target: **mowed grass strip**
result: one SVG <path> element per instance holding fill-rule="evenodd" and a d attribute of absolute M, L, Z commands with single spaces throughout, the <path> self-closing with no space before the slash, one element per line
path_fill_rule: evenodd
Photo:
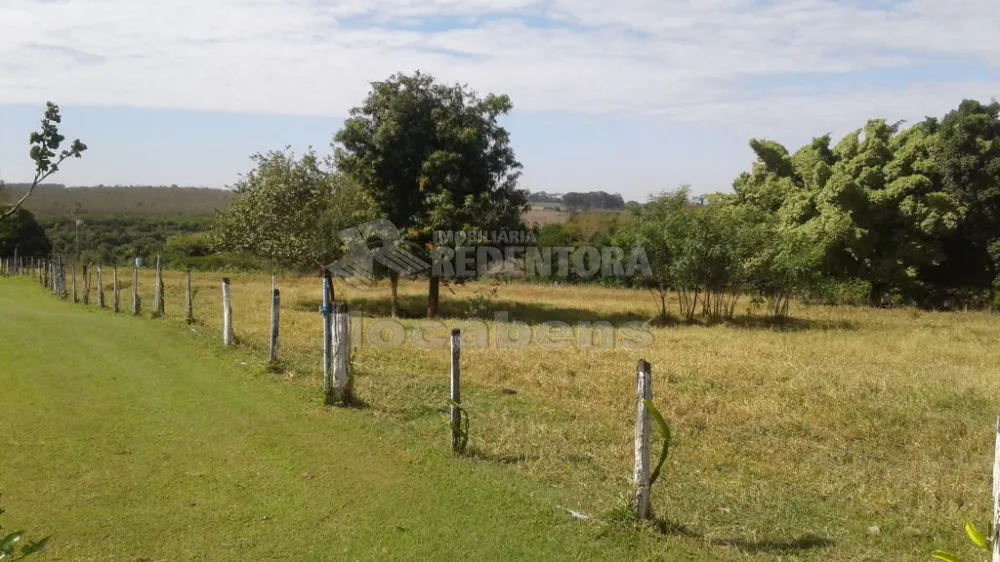
<path fill-rule="evenodd" d="M 30 538 L 54 535 L 44 559 L 85 561 L 266 560 L 620 560 L 625 555 L 654 560 L 665 547 L 625 532 L 606 537 L 597 525 L 577 521 L 556 506 L 565 501 L 560 493 L 528 481 L 523 475 L 484 463 L 450 458 L 443 412 L 440 439 L 431 443 L 411 438 L 403 427 L 358 411 L 326 410 L 300 388 L 251 371 L 246 354 L 216 352 L 176 326 L 61 303 L 24 279 L 0 283 L 0 490 L 5 526 L 27 529 Z M 679 545 L 676 553 L 699 548 Z"/>
<path fill-rule="evenodd" d="M 643 349 L 463 349 L 463 401 L 471 419 L 471 467 L 505 466 L 502 480 L 515 473 L 558 493 L 562 504 L 612 521 L 626 502 L 632 468 L 635 364 L 640 357 L 653 363 L 654 400 L 674 427 L 675 444 L 663 475 L 653 490 L 653 506 L 673 533 L 617 533 L 597 525 L 612 543 L 629 542 L 634 559 L 806 561 L 921 560 L 933 549 L 965 544 L 960 529 L 967 519 L 989 521 L 995 415 L 1000 411 L 1000 345 L 997 316 L 986 313 L 947 313 L 795 305 L 788 325 L 775 327 L 747 313 L 748 300 L 742 300 L 735 323 L 655 328 L 653 346 Z M 384 435 L 403 434 L 403 442 L 437 451 L 447 450 L 447 350 L 423 350 L 409 344 L 393 348 L 365 347 L 354 352 L 357 392 L 368 408 L 357 414 Z M 447 326 L 459 325 L 461 317 L 497 310 L 534 325 L 544 320 L 621 322 L 652 317 L 656 306 L 647 292 L 596 287 L 474 283 L 442 290 L 442 313 Z M 281 372 L 273 377 L 305 404 L 319 400 L 321 347 L 320 280 L 285 277 L 278 282 L 282 292 Z M 235 328 L 240 350 L 260 361 L 266 356 L 270 278 L 263 275 L 232 275 Z M 206 349 L 217 349 L 221 340 L 220 274 L 194 273 L 196 326 Z M 338 286 L 338 294 L 370 322 L 388 314 L 388 290 L 362 291 Z M 167 322 L 183 332 L 183 274 L 167 272 Z M 401 284 L 404 308 L 418 316 L 426 296 L 426 282 Z M 144 270 L 140 288 L 145 303 L 151 303 L 152 274 Z M 411 328 L 420 320 L 403 320 Z"/>

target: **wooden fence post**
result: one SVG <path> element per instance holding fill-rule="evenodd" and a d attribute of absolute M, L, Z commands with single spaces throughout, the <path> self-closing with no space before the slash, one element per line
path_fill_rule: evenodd
<path fill-rule="evenodd" d="M 134 316 L 139 316 L 141 313 L 141 302 L 138 289 L 138 282 L 139 278 L 138 273 L 138 269 L 136 266 L 133 270 L 131 291 L 132 293 L 132 311 Z"/>
<path fill-rule="evenodd" d="M 324 275 L 322 283 L 322 305 L 321 310 L 323 321 L 323 361 L 322 368 L 324 388 L 324 401 L 326 405 L 333 405 L 336 401 L 336 397 L 334 391 L 332 358 L 333 360 L 332 345 L 332 307 L 329 292 L 329 278 Z"/>
<path fill-rule="evenodd" d="M 333 352 L 332 362 L 334 395 L 341 406 L 349 406 L 354 402 L 353 391 L 353 380 L 351 375 L 350 356 L 351 351 L 350 332 L 350 319 L 346 302 L 333 304 L 331 339 L 331 345 Z"/>
<path fill-rule="evenodd" d="M 113 265 L 113 313 L 120 313 L 120 286 L 118 277 L 117 272 L 117 267 Z"/>
<path fill-rule="evenodd" d="M 186 314 L 185 318 L 187 324 L 194 324 L 193 301 L 191 271 L 189 268 L 185 275 L 185 302 Z"/>
<path fill-rule="evenodd" d="M 97 280 L 97 306 L 100 308 L 105 308 L 104 289 L 102 267 L 100 264 L 97 267 L 96 282 Z"/>
<path fill-rule="evenodd" d="M 89 304 L 90 280 L 90 269 L 89 264 L 83 264 L 83 296 L 82 301 L 84 305 Z"/>
<path fill-rule="evenodd" d="M 274 282 L 272 277 L 271 321 L 270 332 L 269 361 L 272 365 L 276 363 L 278 359 L 279 327 L 280 321 L 280 293 L 278 289 L 273 287 Z"/>
<path fill-rule="evenodd" d="M 72 266 L 72 296 L 74 304 L 79 302 L 77 290 L 76 269 L 76 263 L 74 262 Z"/>
<path fill-rule="evenodd" d="M 222 296 L 223 318 L 223 343 L 225 347 L 232 346 L 234 341 L 232 321 L 232 309 L 230 299 L 230 282 L 229 278 L 222 278 Z"/>
<path fill-rule="evenodd" d="M 650 432 L 651 418 L 643 400 L 652 400 L 651 376 L 651 366 L 647 361 L 640 360 L 637 366 L 636 399 L 635 454 L 634 477 L 634 494 L 632 504 L 633 513 L 637 520 L 644 520 L 649 518 L 650 514 Z"/>
<path fill-rule="evenodd" d="M 57 272 L 58 288 L 57 293 L 61 299 L 66 299 L 68 295 L 66 284 L 65 265 L 62 257 L 60 257 L 58 263 Z"/>
<path fill-rule="evenodd" d="M 451 350 L 450 373 L 450 399 L 453 403 L 450 407 L 450 416 L 452 447 L 453 453 L 461 453 L 464 447 L 461 424 L 462 413 L 459 406 L 461 402 L 460 381 L 460 370 L 461 332 L 459 328 L 451 329 Z"/>
<path fill-rule="evenodd" d="M 164 314 L 164 288 L 162 274 L 162 269 L 161 256 L 157 255 L 155 270 L 154 304 L 154 308 L 152 316 L 154 318 L 161 318 Z"/>

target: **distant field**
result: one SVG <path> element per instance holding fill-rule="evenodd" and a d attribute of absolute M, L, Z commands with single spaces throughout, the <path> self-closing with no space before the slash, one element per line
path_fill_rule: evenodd
<path fill-rule="evenodd" d="M 95 216 L 164 217 L 198 216 L 213 215 L 216 210 L 227 211 L 237 195 L 232 191 L 220 189 L 168 187 L 83 187 L 69 188 L 46 186 L 38 187 L 25 203 L 25 207 L 42 219 Z M 8 188 L 3 193 L 3 202 L 13 202 L 26 192 L 24 188 Z"/>
<path fill-rule="evenodd" d="M 951 313 L 796 306 L 789 324 L 778 329 L 745 313 L 749 302 L 742 301 L 739 320 L 726 325 L 653 329 L 654 344 L 647 349 L 468 349 L 463 352 L 464 401 L 471 418 L 471 448 L 479 462 L 502 465 L 562 494 L 569 507 L 590 514 L 612 529 L 625 502 L 632 470 L 634 365 L 642 357 L 653 364 L 654 400 L 674 427 L 676 441 L 663 476 L 653 489 L 654 507 L 671 533 L 644 532 L 641 544 L 662 554 L 634 559 L 799 561 L 922 560 L 936 547 L 962 548 L 961 524 L 972 518 L 988 528 L 995 415 L 1000 411 L 1000 349 L 997 317 L 986 313 Z M 368 406 L 362 415 L 397 427 L 415 443 L 440 444 L 447 438 L 443 414 L 448 382 L 447 353 L 413 347 L 379 348 L 366 345 L 354 353 L 358 393 Z M 524 285 L 493 286 L 476 284 L 441 290 L 447 325 L 454 325 L 464 314 L 507 310 L 516 319 L 535 324 L 544 320 L 624 322 L 653 316 L 654 300 L 641 291 Z M 317 279 L 279 279 L 283 305 L 281 351 L 286 363 L 279 378 L 316 399 L 320 392 L 321 328 Z M 261 358 L 267 338 L 269 278 L 251 275 L 231 277 L 236 335 L 245 349 Z M 219 275 L 195 275 L 197 332 L 212 340 L 220 340 Z M 338 287 L 338 294 L 371 322 L 388 312 L 388 291 L 365 292 Z M 182 275 L 167 275 L 167 321 L 181 329 Z M 404 307 L 418 315 L 424 302 L 424 283 L 402 284 Z M 140 285 L 148 308 L 153 278 L 145 271 Z"/>
<path fill-rule="evenodd" d="M 523 217 L 524 224 L 530 227 L 536 225 L 541 226 L 564 223 L 574 214 L 565 210 L 557 211 L 552 208 L 539 208 L 536 204 L 532 204 L 532 208 L 525 213 Z M 622 211 L 593 210 L 577 212 L 578 216 L 600 216 L 621 215 Z"/>

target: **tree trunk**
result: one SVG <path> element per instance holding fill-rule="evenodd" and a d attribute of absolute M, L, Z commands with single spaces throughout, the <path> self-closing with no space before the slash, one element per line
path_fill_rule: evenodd
<path fill-rule="evenodd" d="M 391 295 L 392 305 L 391 314 L 393 318 L 398 318 L 400 314 L 398 291 L 399 275 L 394 272 L 390 274 Z"/>
<path fill-rule="evenodd" d="M 432 274 L 429 277 L 429 289 L 427 313 L 427 318 L 437 318 L 440 289 L 440 277 Z"/>

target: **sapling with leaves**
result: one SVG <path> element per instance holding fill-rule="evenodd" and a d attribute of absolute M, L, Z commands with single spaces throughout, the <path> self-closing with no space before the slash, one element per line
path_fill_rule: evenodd
<path fill-rule="evenodd" d="M 991 547 L 991 542 L 982 535 L 971 521 L 966 523 L 965 528 L 966 535 L 976 548 L 982 550 L 989 551 Z M 965 562 L 965 560 L 953 554 L 939 550 L 936 550 L 930 554 L 935 559 L 945 562 Z"/>
<path fill-rule="evenodd" d="M 47 108 L 42 119 L 40 130 L 30 133 L 30 156 L 35 165 L 35 175 L 27 192 L 16 202 L 8 208 L 0 212 L 0 220 L 16 213 L 40 183 L 58 171 L 61 164 L 68 158 L 81 158 L 87 146 L 78 139 L 74 140 L 69 148 L 57 153 L 65 137 L 59 133 L 58 126 L 61 121 L 60 108 L 52 102 L 47 102 Z"/>

